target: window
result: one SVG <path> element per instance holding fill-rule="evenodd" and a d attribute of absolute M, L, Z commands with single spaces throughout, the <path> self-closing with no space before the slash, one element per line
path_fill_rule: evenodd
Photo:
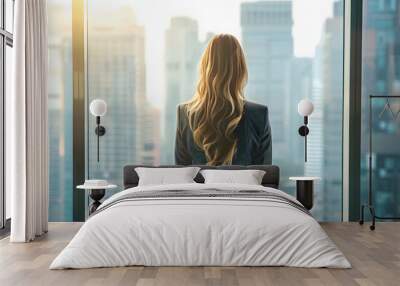
<path fill-rule="evenodd" d="M 14 1 L 16 0 L 6 0 L 4 1 L 5 3 L 5 28 L 8 32 L 13 33 L 13 29 L 14 13 Z"/>
<path fill-rule="evenodd" d="M 72 59 L 72 1 L 68 1 L 48 0 L 48 7 L 48 87 L 49 153 L 49 221 L 73 221 L 73 164 L 72 134 L 73 112 Z"/>
<path fill-rule="evenodd" d="M 400 95 L 400 76 L 399 72 L 400 54 L 400 42 L 399 38 L 400 26 L 398 19 L 400 12 L 399 2 L 390 0 L 380 1 L 378 6 L 374 0 L 365 0 L 363 4 L 363 36 L 362 71 L 362 111 L 361 182 L 361 203 L 366 203 L 369 186 L 369 137 L 371 131 L 372 141 L 372 177 L 373 201 L 375 205 L 377 216 L 386 217 L 400 217 L 400 194 L 398 188 L 400 177 L 400 133 L 399 123 L 400 119 L 400 98 L 392 97 Z M 372 102 L 371 115 L 369 111 L 369 95 L 392 96 L 389 98 L 374 98 Z M 372 125 L 368 124 L 370 114 L 372 118 Z M 390 104 L 390 110 L 387 105 Z"/>
<path fill-rule="evenodd" d="M 147 1 L 143 0 L 113 1 L 87 1 L 87 103 L 96 98 L 106 99 L 109 112 L 101 119 L 107 134 L 100 139 L 100 162 L 97 162 L 97 141 L 95 133 L 95 119 L 88 114 L 87 146 L 88 150 L 87 166 L 89 178 L 105 178 L 117 184 L 122 185 L 122 169 L 125 164 L 139 163 L 174 164 L 174 143 L 176 123 L 176 106 L 192 97 L 196 87 L 198 62 L 209 39 L 216 33 L 232 33 L 239 38 L 246 54 L 249 73 L 249 79 L 245 94 L 247 99 L 268 105 L 273 139 L 273 163 L 280 166 L 282 176 L 281 189 L 293 194 L 295 186 L 287 178 L 293 175 L 317 175 L 323 179 L 316 184 L 316 200 L 313 212 L 319 220 L 340 220 L 342 211 L 342 137 L 343 65 L 343 1 L 313 1 L 313 8 L 299 0 L 287 1 L 229 1 L 193 0 Z M 309 98 L 315 103 L 315 113 L 310 117 L 309 162 L 304 164 L 304 141 L 296 132 L 303 120 L 297 113 L 297 103 L 303 98 Z"/>
<path fill-rule="evenodd" d="M 12 51 L 13 43 L 13 14 L 14 0 L 2 0 L 0 3 L 0 59 L 1 66 L 0 71 L 0 229 L 10 224 L 5 223 L 11 218 L 11 195 L 5 185 L 5 173 L 6 169 L 5 152 L 5 127 L 6 129 L 5 116 L 7 101 L 11 94 L 12 73 L 13 57 Z"/>

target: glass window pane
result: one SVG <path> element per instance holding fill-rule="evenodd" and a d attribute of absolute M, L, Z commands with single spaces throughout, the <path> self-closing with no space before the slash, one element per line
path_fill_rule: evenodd
<path fill-rule="evenodd" d="M 14 23 L 13 24 L 14 18 L 14 0 L 5 0 L 5 12 L 6 26 L 6 30 L 12 33 L 13 33 L 13 29 Z"/>
<path fill-rule="evenodd" d="M 2 87 L 0 90 L 0 228 L 4 227 L 4 223 L 5 219 L 4 214 L 4 208 L 6 208 L 5 199 L 5 190 L 8 188 L 4 186 L 7 167 L 4 165 L 5 159 L 5 154 L 4 149 L 6 142 L 7 137 L 5 137 L 5 126 L 4 122 L 5 114 L 7 108 L 3 105 L 8 103 L 5 99 L 5 95 L 2 91 Z M 4 42 L 3 40 L 3 36 L 0 36 L 0 48 L 2 51 Z M 0 78 L 0 88 L 3 84 L 2 75 Z M 3 63 L 3 58 L 0 53 L 0 63 Z M 1 69 L 0 72 L 1 75 Z"/>
<path fill-rule="evenodd" d="M 2 8 L 3 10 L 2 5 L 0 5 L 0 27 L 3 28 L 1 25 L 3 24 L 1 24 L 2 22 L 2 14 L 3 16 L 2 10 Z"/>
<path fill-rule="evenodd" d="M 13 61 L 13 53 L 12 49 L 10 46 L 6 45 L 6 52 L 5 65 L 6 63 L 5 70 L 5 88 L 6 98 L 10 98 L 12 90 L 12 81 Z M 6 219 L 11 218 L 11 195 L 10 188 L 6 188 Z"/>
<path fill-rule="evenodd" d="M 125 164 L 174 164 L 174 147 L 176 124 L 176 105 L 193 98 L 198 78 L 198 66 L 202 53 L 213 34 L 230 33 L 239 38 L 245 53 L 250 77 L 245 92 L 246 98 L 268 106 L 272 129 L 273 151 L 273 163 L 279 165 L 282 171 L 281 189 L 293 194 L 295 187 L 287 178 L 293 175 L 316 175 L 322 178 L 315 187 L 316 200 L 313 212 L 320 220 L 341 220 L 342 201 L 342 152 L 342 123 L 343 1 L 315 1 L 311 10 L 301 0 L 256 2 L 235 0 L 226 5 L 226 1 L 197 0 L 151 1 L 99 1 L 88 1 L 88 102 L 96 98 L 105 99 L 108 105 L 107 114 L 101 118 L 101 123 L 106 129 L 106 134 L 100 138 L 100 161 L 97 163 L 97 139 L 95 133 L 95 118 L 89 114 L 88 146 L 89 150 L 89 174 L 91 178 L 105 178 L 117 184 L 122 185 L 122 169 Z M 309 98 L 315 103 L 315 112 L 310 116 L 309 161 L 304 163 L 304 140 L 296 133 L 303 120 L 297 113 L 297 103 L 303 98 Z"/>
<path fill-rule="evenodd" d="M 400 217 L 400 194 L 398 190 L 400 179 L 400 150 L 399 146 L 400 134 L 399 122 L 400 118 L 400 99 L 394 96 L 400 96 L 400 22 L 398 21 L 400 13 L 400 1 L 383 1 L 365 0 L 363 4 L 363 43 L 362 66 L 362 146 L 361 151 L 362 156 L 361 167 L 361 203 L 366 203 L 369 189 L 369 154 L 371 154 L 372 163 L 371 173 L 373 196 L 373 202 L 376 208 L 376 215 L 383 217 Z M 371 112 L 369 112 L 370 106 L 369 95 L 390 96 L 389 98 L 382 97 L 371 99 Z M 372 143 L 371 152 L 369 141 L 371 136 Z M 371 116 L 372 125 L 368 124 Z"/>
<path fill-rule="evenodd" d="M 48 100 L 49 136 L 49 170 L 50 174 L 49 191 L 49 221 L 72 221 L 73 217 L 73 196 L 72 131 L 73 116 L 72 113 L 73 97 L 72 76 L 72 28 L 71 24 L 72 10 L 72 1 L 66 1 L 48 0 L 48 53 L 49 57 Z"/>

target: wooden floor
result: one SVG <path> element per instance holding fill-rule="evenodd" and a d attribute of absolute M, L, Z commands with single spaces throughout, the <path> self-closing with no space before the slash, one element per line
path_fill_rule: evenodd
<path fill-rule="evenodd" d="M 245 286 L 280 285 L 400 285 L 400 223 L 378 223 L 376 231 L 372 232 L 368 229 L 368 225 L 360 226 L 355 223 L 339 223 L 323 224 L 324 228 L 350 261 L 354 268 L 348 270 L 330 269 L 311 269 L 280 267 L 137 267 L 109 268 L 82 270 L 48 270 L 48 266 L 81 226 L 79 223 L 50 223 L 49 234 L 29 244 L 10 244 L 7 238 L 0 241 L 0 286 L 35 285 L 66 285 L 70 286 L 81 285 L 138 285 L 142 286 L 163 285 L 171 286 L 186 285 L 241 285 Z"/>

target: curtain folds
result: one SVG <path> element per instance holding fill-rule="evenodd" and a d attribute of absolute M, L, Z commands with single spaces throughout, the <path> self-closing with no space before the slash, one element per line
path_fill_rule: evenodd
<path fill-rule="evenodd" d="M 13 93 L 8 105 L 7 127 L 7 165 L 9 169 L 6 186 L 11 188 L 12 197 L 11 226 L 11 233 L 10 242 L 25 242 L 30 241 L 46 232 L 48 227 L 48 149 L 47 106 L 47 14 L 46 0 L 20 0 L 15 2 L 14 49 Z"/>

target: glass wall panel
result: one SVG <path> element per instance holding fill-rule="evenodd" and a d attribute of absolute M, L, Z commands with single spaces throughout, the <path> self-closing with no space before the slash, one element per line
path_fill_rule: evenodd
<path fill-rule="evenodd" d="M 106 129 L 105 135 L 100 138 L 100 161 L 97 161 L 96 119 L 87 113 L 88 173 L 91 178 L 104 178 L 122 186 L 122 167 L 127 164 L 174 164 L 174 148 L 177 105 L 189 100 L 194 94 L 198 76 L 198 65 L 201 55 L 212 36 L 219 33 L 231 33 L 239 39 L 245 51 L 249 74 L 249 78 L 245 93 L 245 98 L 268 106 L 272 131 L 273 163 L 281 167 L 281 188 L 294 195 L 295 186 L 287 177 L 297 175 L 314 175 L 322 178 L 316 185 L 315 206 L 312 211 L 319 220 L 340 220 L 342 208 L 342 151 L 343 1 L 312 0 L 307 6 L 301 0 L 285 1 L 228 1 L 195 0 L 147 1 L 143 0 L 88 1 L 87 57 L 88 69 L 87 99 L 89 103 L 96 98 L 104 99 L 108 105 L 107 114 L 101 118 L 101 123 Z M 314 101 L 315 111 L 310 117 L 309 160 L 304 164 L 304 139 L 299 136 L 297 130 L 304 119 L 297 114 L 297 104 L 303 97 Z"/>
<path fill-rule="evenodd" d="M 6 21 L 5 25 L 8 32 L 13 33 L 13 28 L 14 22 L 13 24 L 14 18 L 14 0 L 5 0 L 5 5 Z"/>
<path fill-rule="evenodd" d="M 362 66 L 362 146 L 361 177 L 362 203 L 367 202 L 368 186 L 369 154 L 371 154 L 373 201 L 378 216 L 389 217 L 400 216 L 400 194 L 399 190 L 400 180 L 400 124 L 400 99 L 393 96 L 400 96 L 400 3 L 395 0 L 365 0 L 363 6 L 363 43 Z M 374 98 L 371 105 L 371 112 L 369 112 L 369 95 L 390 96 L 389 98 Z M 371 153 L 369 151 L 371 133 L 372 146 Z M 369 124 L 370 114 L 372 119 L 372 124 Z"/>
<path fill-rule="evenodd" d="M 5 107 L 7 103 L 5 99 L 4 87 L 4 79 L 2 69 L 0 71 L 0 228 L 3 228 L 5 224 L 6 213 L 6 209 L 7 205 L 6 200 L 7 200 L 5 192 L 6 188 L 5 183 L 6 172 L 5 163 L 5 147 L 6 143 L 5 128 L 5 122 L 6 109 Z M 0 51 L 3 51 L 3 47 L 5 44 L 3 35 L 0 35 Z M 2 53 L 0 53 L 0 62 L 3 67 L 4 59 Z"/>
<path fill-rule="evenodd" d="M 5 58 L 5 93 L 7 98 L 11 95 L 12 87 L 12 78 L 13 60 L 13 56 L 12 47 L 8 45 L 6 45 Z M 11 218 L 11 195 L 10 188 L 6 188 L 5 191 L 6 204 L 5 218 L 7 219 Z"/>
<path fill-rule="evenodd" d="M 72 106 L 73 102 L 72 69 L 72 1 L 48 0 L 48 55 L 49 59 L 48 98 L 49 140 L 49 174 L 50 178 L 49 187 L 49 221 L 72 221 L 73 215 L 73 195 L 72 134 L 72 125 L 73 119 Z"/>
<path fill-rule="evenodd" d="M 94 116 L 88 115 L 88 127 L 89 177 L 94 178 L 104 178 L 116 184 L 121 185 L 122 179 L 122 169 L 124 165 L 135 162 L 140 163 L 157 164 L 159 160 L 157 142 L 159 118 L 158 110 L 152 106 L 146 97 L 145 50 L 145 29 L 137 23 L 134 9 L 129 2 L 124 1 L 111 3 L 102 1 L 88 1 L 88 32 L 87 36 L 88 50 L 87 58 L 88 64 L 88 87 L 87 94 L 89 103 L 96 98 L 105 100 L 108 106 L 106 115 L 101 118 L 101 123 L 106 129 L 105 135 L 100 138 L 99 163 L 97 157 L 97 138 L 95 133 L 96 121 Z"/>
<path fill-rule="evenodd" d="M 5 179 L 9 176 L 8 172 L 6 156 L 7 153 L 6 148 L 11 142 L 6 142 L 8 137 L 4 135 L 7 133 L 6 120 L 8 116 L 6 113 L 12 98 L 11 90 L 12 78 L 13 55 L 12 50 L 13 40 L 12 29 L 7 33 L 5 28 L 8 28 L 7 23 L 3 23 L 4 19 L 10 18 L 13 19 L 13 9 L 3 9 L 7 1 L 3 0 L 0 3 L 0 28 L 1 32 L 0 41 L 0 115 L 0 228 L 4 227 L 9 231 L 9 224 L 5 221 L 11 218 L 11 196 L 10 189 L 6 185 L 9 180 Z"/>

